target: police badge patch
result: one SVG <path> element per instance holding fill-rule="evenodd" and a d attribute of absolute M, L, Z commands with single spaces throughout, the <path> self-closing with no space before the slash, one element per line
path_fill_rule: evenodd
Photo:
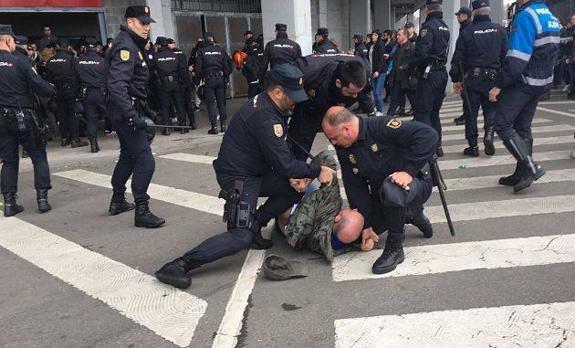
<path fill-rule="evenodd" d="M 282 137 L 283 135 L 283 128 L 281 124 L 274 124 L 273 128 L 274 130 L 274 134 L 278 137 Z"/>
<path fill-rule="evenodd" d="M 371 145 L 371 149 L 373 152 L 377 152 L 378 150 L 378 145 L 375 143 Z"/>
<path fill-rule="evenodd" d="M 356 164 L 357 164 L 356 158 L 355 158 L 354 154 L 349 154 L 349 159 L 350 163 L 355 165 Z"/>
<path fill-rule="evenodd" d="M 428 32 L 428 30 L 426 29 L 422 29 L 420 33 L 420 35 L 422 38 L 426 36 Z"/>
<path fill-rule="evenodd" d="M 120 50 L 120 57 L 122 61 L 128 61 L 130 58 L 130 52 L 127 50 Z"/>
<path fill-rule="evenodd" d="M 387 127 L 394 129 L 396 129 L 400 128 L 402 124 L 401 120 L 397 119 L 392 119 L 387 123 Z"/>

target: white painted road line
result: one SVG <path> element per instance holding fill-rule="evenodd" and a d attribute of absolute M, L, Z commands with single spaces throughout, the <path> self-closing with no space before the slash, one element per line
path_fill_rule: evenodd
<path fill-rule="evenodd" d="M 493 175 L 491 176 L 470 177 L 451 179 L 446 179 L 445 182 L 448 188 L 448 192 L 454 191 L 482 189 L 486 188 L 503 187 L 497 183 L 501 175 Z M 575 169 L 565 169 L 563 170 L 559 170 L 547 171 L 545 175 L 536 182 L 536 184 L 562 182 L 575 181 Z M 433 191 L 437 191 L 436 186 Z"/>
<path fill-rule="evenodd" d="M 575 104 L 575 101 L 570 101 L 566 100 L 564 101 L 543 101 L 538 103 L 538 105 L 562 105 L 571 104 Z"/>
<path fill-rule="evenodd" d="M 198 155 L 186 153 L 171 153 L 173 154 L 161 155 L 163 156 L 158 156 L 159 158 L 168 159 L 187 162 L 212 165 L 213 161 L 216 157 Z"/>
<path fill-rule="evenodd" d="M 571 131 L 575 130 L 575 127 L 570 125 L 554 125 L 550 126 L 532 127 L 532 134 L 539 134 L 555 132 L 566 131 Z M 443 135 L 442 138 L 443 141 L 457 140 L 461 140 L 465 138 L 464 134 L 456 134 Z"/>
<path fill-rule="evenodd" d="M 2 228 L 0 235 L 0 246 L 94 298 L 103 302 L 135 322 L 146 327 L 159 336 L 181 347 L 186 347 L 190 344 L 200 318 L 205 314 L 207 303 L 198 297 L 162 284 L 151 276 L 94 252 L 40 228 L 14 217 L 6 218 L 0 212 L 0 224 Z"/>
<path fill-rule="evenodd" d="M 452 221 L 472 221 L 496 218 L 512 217 L 571 212 L 575 212 L 575 195 L 560 195 L 555 196 L 507 200 L 479 202 L 456 204 L 450 204 L 449 208 Z M 425 208 L 425 215 L 429 218 L 432 223 L 442 223 L 446 222 L 444 212 L 442 206 L 431 206 Z"/>
<path fill-rule="evenodd" d="M 538 137 L 534 139 L 534 146 L 548 145 L 565 144 L 571 144 L 575 141 L 572 135 L 568 135 L 566 136 L 560 136 L 548 137 L 544 138 Z M 467 144 L 462 144 L 458 145 L 453 145 L 443 146 L 444 153 L 462 153 L 464 148 L 467 147 Z M 495 148 L 498 149 L 506 149 L 502 142 L 498 141 L 496 137 Z M 478 145 L 482 148 L 482 143 Z"/>
<path fill-rule="evenodd" d="M 445 120 L 447 121 L 442 120 L 442 130 L 443 132 L 452 131 L 457 131 L 461 132 L 465 130 L 465 125 L 454 125 L 454 124 L 452 120 Z M 532 124 L 536 125 L 541 124 L 554 122 L 550 120 L 542 118 L 536 118 L 538 119 L 534 119 Z M 479 131 L 480 136 L 482 136 L 483 132 L 484 123 L 479 121 L 477 126 Z M 443 124 L 447 124 L 444 127 Z"/>
<path fill-rule="evenodd" d="M 489 166 L 505 165 L 510 164 L 515 164 L 516 162 L 514 157 L 506 152 L 506 154 L 500 155 L 488 156 L 472 158 L 466 156 L 465 158 L 450 160 L 439 160 L 439 167 L 444 170 L 448 170 L 457 169 L 462 167 L 467 168 L 475 168 Z M 570 159 L 570 151 L 561 151 L 537 152 L 533 155 L 535 162 L 539 162 L 557 160 Z"/>
<path fill-rule="evenodd" d="M 573 319 L 575 311 L 575 302 L 509 306 L 460 310 L 453 310 L 397 315 L 388 315 L 364 318 L 335 320 L 336 341 L 335 348 L 364 347 L 440 348 L 488 347 L 575 347 L 575 323 Z"/>
<path fill-rule="evenodd" d="M 215 348 L 235 348 L 243 323 L 243 316 L 250 295 L 255 284 L 255 280 L 263 262 L 265 251 L 249 249 L 247 255 L 227 305 L 226 310 L 219 329 L 214 341 Z M 155 184 L 150 184 L 148 194 L 155 199 L 212 214 L 222 216 L 224 201 L 216 197 Z M 111 188 L 110 182 L 111 176 L 82 170 L 74 170 L 66 172 L 57 173 L 54 175 L 101 187 Z M 205 156 L 179 156 L 187 154 L 172 154 L 171 158 L 190 162 L 196 160 L 206 164 Z M 128 192 L 130 186 L 128 182 Z"/>
<path fill-rule="evenodd" d="M 538 110 L 554 114 L 575 118 L 575 114 L 574 113 L 566 112 L 559 111 L 542 107 L 537 107 L 537 111 Z"/>
<path fill-rule="evenodd" d="M 496 269 L 533 266 L 575 262 L 575 234 L 539 237 L 521 238 L 433 245 L 410 247 L 404 248 L 405 256 L 405 261 L 393 271 L 385 274 L 373 274 L 371 270 L 372 265 L 381 254 L 381 250 L 376 250 L 369 252 L 359 252 L 347 253 L 336 258 L 332 264 L 332 276 L 335 281 L 343 281 L 414 276 L 484 269 Z"/>

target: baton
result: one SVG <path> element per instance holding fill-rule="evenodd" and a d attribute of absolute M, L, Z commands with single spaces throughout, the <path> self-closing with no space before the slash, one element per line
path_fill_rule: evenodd
<path fill-rule="evenodd" d="M 446 218 L 451 235 L 455 237 L 455 232 L 448 208 L 448 207 L 444 192 L 447 188 L 447 187 L 444 181 L 440 170 L 437 162 L 437 158 L 434 154 L 434 157 L 430 164 L 432 165 L 431 172 L 436 182 L 437 182 L 438 190 Z"/>
<path fill-rule="evenodd" d="M 462 76 L 462 83 L 463 87 L 462 88 L 463 96 L 465 100 L 465 104 L 467 105 L 467 110 L 463 110 L 467 112 L 468 112 L 468 117 L 470 117 L 472 113 L 472 111 L 469 96 L 466 89 L 466 80 L 463 68 L 463 64 L 459 64 L 459 68 L 461 72 Z"/>
<path fill-rule="evenodd" d="M 313 160 L 315 157 L 300 144 L 288 135 L 287 137 L 289 141 L 296 145 L 299 149 L 303 151 L 309 158 Z"/>
<path fill-rule="evenodd" d="M 171 129 L 187 129 L 192 130 L 194 129 L 190 126 L 185 126 L 167 125 L 161 125 L 155 124 L 153 125 L 148 125 L 145 127 L 149 128 L 153 128 L 160 129 L 164 128 Z"/>

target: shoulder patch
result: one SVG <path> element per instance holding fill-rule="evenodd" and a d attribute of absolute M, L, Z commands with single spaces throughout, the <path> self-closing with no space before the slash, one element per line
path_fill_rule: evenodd
<path fill-rule="evenodd" d="M 122 61 L 128 61 L 130 58 L 130 51 L 126 50 L 120 50 L 120 57 Z"/>
<path fill-rule="evenodd" d="M 387 123 L 387 127 L 389 128 L 396 129 L 400 128 L 402 124 L 402 121 L 398 119 L 392 119 Z"/>
<path fill-rule="evenodd" d="M 422 38 L 426 36 L 428 32 L 428 30 L 426 29 L 422 29 L 420 33 L 420 35 Z"/>
<path fill-rule="evenodd" d="M 377 143 L 375 143 L 370 146 L 372 147 L 370 147 L 373 152 L 377 152 L 378 151 L 378 147 Z"/>
<path fill-rule="evenodd" d="M 282 137 L 283 135 L 283 128 L 281 124 L 274 124 L 273 128 L 274 130 L 274 134 L 278 137 Z"/>

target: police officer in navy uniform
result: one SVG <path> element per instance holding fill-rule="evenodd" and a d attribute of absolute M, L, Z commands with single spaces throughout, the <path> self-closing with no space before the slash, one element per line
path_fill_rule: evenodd
<path fill-rule="evenodd" d="M 76 58 L 72 49 L 68 41 L 60 39 L 57 45 L 56 53 L 46 64 L 47 79 L 56 86 L 57 92 L 56 101 L 58 118 L 61 138 L 61 146 L 67 146 L 71 144 L 72 148 L 87 146 L 88 143 L 81 141 L 79 137 L 79 121 L 75 115 L 75 111 L 76 101 L 80 91 L 80 86 L 77 74 L 75 70 L 76 66 Z"/>
<path fill-rule="evenodd" d="M 369 66 L 369 50 L 366 45 L 364 39 L 364 35 L 362 34 L 357 33 L 353 35 L 354 47 L 354 55 L 362 58 L 366 62 L 366 66 Z"/>
<path fill-rule="evenodd" d="M 313 52 L 315 54 L 334 54 L 341 53 L 337 46 L 333 41 L 329 39 L 329 32 L 327 28 L 318 28 L 316 36 L 319 40 L 318 42 L 314 43 Z"/>
<path fill-rule="evenodd" d="M 150 198 L 147 191 L 155 169 L 155 163 L 146 132 L 146 123 L 143 117 L 146 113 L 147 84 L 149 77 L 149 71 L 143 52 L 153 20 L 150 16 L 150 9 L 146 6 L 131 6 L 126 9 L 125 15 L 127 26 L 122 25 L 119 34 L 114 40 L 111 47 L 106 54 L 106 64 L 108 68 L 107 85 L 109 96 L 109 107 L 120 143 L 120 156 L 113 173 L 112 180 L 113 194 L 109 209 L 109 215 L 116 215 L 134 209 L 134 205 L 127 202 L 125 198 L 126 182 L 132 176 L 131 188 L 135 203 L 135 226 L 139 227 L 154 228 L 164 224 L 165 220 L 156 216 L 150 212 L 148 205 Z"/>
<path fill-rule="evenodd" d="M 464 150 L 465 155 L 475 157 L 479 156 L 479 150 L 477 144 L 478 135 L 477 122 L 479 107 L 483 109 L 485 134 L 483 139 L 486 155 L 492 155 L 496 152 L 493 141 L 494 133 L 493 123 L 495 116 L 495 103 L 489 102 L 489 91 L 494 87 L 496 79 L 507 51 L 507 32 L 501 25 L 491 22 L 489 0 L 476 0 L 472 2 L 473 12 L 473 22 L 461 32 L 457 40 L 456 47 L 451 63 L 450 75 L 454 84 L 454 91 L 461 94 L 464 88 L 470 103 L 469 107 L 471 114 L 467 111 L 465 131 L 469 147 Z M 461 84 L 465 79 L 465 85 Z"/>
<path fill-rule="evenodd" d="M 307 99 L 302 82 L 303 75 L 295 66 L 281 63 L 269 72 L 266 79 L 266 91 L 247 101 L 233 117 L 228 130 L 224 135 L 218 156 L 214 163 L 217 181 L 221 188 L 220 196 L 226 199 L 224 218 L 229 223 L 227 232 L 209 238 L 183 256 L 163 266 L 155 275 L 161 281 L 179 288 L 188 288 L 191 283 L 190 270 L 251 247 L 255 249 L 266 249 L 272 247 L 272 241 L 262 238 L 260 231 L 270 220 L 290 208 L 302 196 L 289 185 L 288 178 L 318 178 L 321 183 L 329 185 L 336 173 L 332 169 L 296 160 L 286 142 L 286 127 L 285 120 L 294 105 Z M 269 197 L 265 203 L 256 210 L 258 197 Z"/>
<path fill-rule="evenodd" d="M 437 156 L 443 156 L 443 151 L 441 147 L 441 125 L 439 115 L 439 111 L 442 105 L 448 78 L 445 66 L 447 60 L 450 34 L 449 29 L 443 20 L 442 4 L 442 0 L 426 0 L 426 6 L 427 16 L 426 20 L 423 24 L 416 42 L 415 49 L 411 58 L 410 68 L 414 69 L 419 78 L 417 88 L 417 102 L 414 108 L 414 119 L 432 126 L 439 133 L 439 138 L 437 152 Z"/>
<path fill-rule="evenodd" d="M 499 180 L 500 184 L 514 187 L 514 193 L 519 192 L 527 188 L 535 181 L 545 174 L 544 169 L 532 159 L 533 140 L 531 130 L 531 126 L 538 102 L 538 98 L 552 89 L 554 64 L 559 50 L 561 23 L 551 12 L 543 0 L 517 0 L 519 7 L 512 22 L 508 45 L 508 50 L 501 71 L 489 96 L 492 102 L 497 101 L 495 121 L 495 129 L 509 151 L 518 162 L 515 171 L 511 176 L 503 177 Z"/>
<path fill-rule="evenodd" d="M 97 128 L 99 118 L 106 119 L 107 115 L 107 106 L 106 74 L 105 59 L 96 51 L 96 41 L 93 37 L 86 40 L 86 51 L 77 61 L 76 71 L 81 84 L 82 92 L 84 96 L 83 104 L 85 115 L 88 136 L 92 154 L 100 151 L 97 140 Z"/>
<path fill-rule="evenodd" d="M 204 47 L 198 51 L 196 61 L 196 78 L 205 81 L 204 90 L 204 95 L 208 109 L 208 114 L 211 126 L 208 134 L 218 134 L 217 123 L 217 118 L 218 112 L 220 119 L 220 130 L 225 133 L 227 116 L 225 96 L 228 79 L 233 69 L 231 59 L 222 46 L 215 44 L 213 34 L 207 31 L 204 35 Z"/>
<path fill-rule="evenodd" d="M 276 39 L 269 41 L 266 45 L 264 50 L 266 62 L 266 66 L 269 64 L 271 70 L 275 65 L 287 63 L 292 64 L 302 55 L 301 47 L 298 43 L 288 38 L 287 31 L 287 25 L 279 23 L 275 25 Z"/>
<path fill-rule="evenodd" d="M 383 253 L 372 266 L 373 272 L 379 274 L 390 272 L 405 259 L 402 246 L 404 239 L 404 223 L 411 223 L 422 231 L 425 238 L 431 238 L 433 234 L 431 223 L 423 213 L 423 205 L 431 195 L 433 183 L 430 175 L 428 162 L 432 160 L 438 138 L 437 134 L 430 126 L 417 122 L 403 122 L 398 119 L 383 117 L 364 118 L 356 116 L 343 107 L 332 107 L 327 112 L 322 123 L 324 134 L 335 147 L 340 164 L 345 189 L 351 208 L 356 208 L 364 217 L 364 229 L 361 238 L 366 239 L 375 232 L 380 234 L 387 230 L 388 234 Z"/>
<path fill-rule="evenodd" d="M 324 114 L 332 106 L 339 105 L 350 107 L 357 102 L 364 113 L 373 116 L 375 112 L 372 91 L 368 83 L 368 70 L 363 59 L 349 55 L 340 54 L 336 55 L 312 55 L 301 58 L 295 63 L 304 74 L 304 87 L 309 98 L 306 102 L 297 105 L 290 122 L 289 133 L 290 137 L 307 150 L 311 149 L 317 132 L 321 130 L 321 122 Z M 306 153 L 296 146 L 293 150 L 296 158 L 303 160 L 307 157 Z"/>
<path fill-rule="evenodd" d="M 50 97 L 56 94 L 56 89 L 40 77 L 30 63 L 29 59 L 18 54 L 12 54 L 16 48 L 11 25 L 0 25 L 0 158 L 2 162 L 0 181 L 0 186 L 4 199 L 4 216 L 9 217 L 21 212 L 25 209 L 18 204 L 16 199 L 19 162 L 18 146 L 22 144 L 32 161 L 34 169 L 34 180 L 37 197 L 38 210 L 43 214 L 52 208 L 48 202 L 48 191 L 51 187 L 50 176 L 45 147 L 46 143 L 45 133 L 46 129 L 45 120 L 39 119 L 34 109 L 34 96 L 30 93 L 34 93 L 42 97 Z"/>
<path fill-rule="evenodd" d="M 263 37 L 261 34 L 258 38 L 249 40 L 249 46 L 246 48 L 248 56 L 246 63 L 242 69 L 242 73 L 246 78 L 248 85 L 248 98 L 250 99 L 262 92 L 264 79 L 267 68 L 263 48 Z"/>
<path fill-rule="evenodd" d="M 187 126 L 187 115 L 184 95 L 185 85 L 189 83 L 184 57 L 176 53 L 168 47 L 168 41 L 166 38 L 158 39 L 160 47 L 154 58 L 154 67 L 159 80 L 160 102 L 160 112 L 163 125 L 171 126 L 171 120 L 170 111 L 175 108 L 177 115 L 179 126 Z M 170 135 L 169 129 L 165 128 L 161 134 Z M 189 132 L 189 129 L 181 129 L 182 134 Z"/>
<path fill-rule="evenodd" d="M 472 23 L 472 10 L 466 6 L 462 6 L 455 14 L 460 26 L 459 31 L 459 36 L 461 36 L 462 31 L 468 26 Z M 468 112 L 469 107 L 467 104 L 466 98 L 462 96 L 463 108 L 463 114 L 453 120 L 456 125 L 465 125 L 466 116 Z"/>
<path fill-rule="evenodd" d="M 170 49 L 177 55 L 179 64 L 180 64 L 179 69 L 182 72 L 180 76 L 180 83 L 183 89 L 182 91 L 183 95 L 185 108 L 189 121 L 189 125 L 192 129 L 196 129 L 197 127 L 195 119 L 195 108 L 192 103 L 192 89 L 193 85 L 191 77 L 188 71 L 188 59 L 183 51 L 177 47 L 174 38 L 168 38 L 167 40 L 169 49 Z M 181 131 L 184 133 L 190 132 L 187 129 Z"/>

